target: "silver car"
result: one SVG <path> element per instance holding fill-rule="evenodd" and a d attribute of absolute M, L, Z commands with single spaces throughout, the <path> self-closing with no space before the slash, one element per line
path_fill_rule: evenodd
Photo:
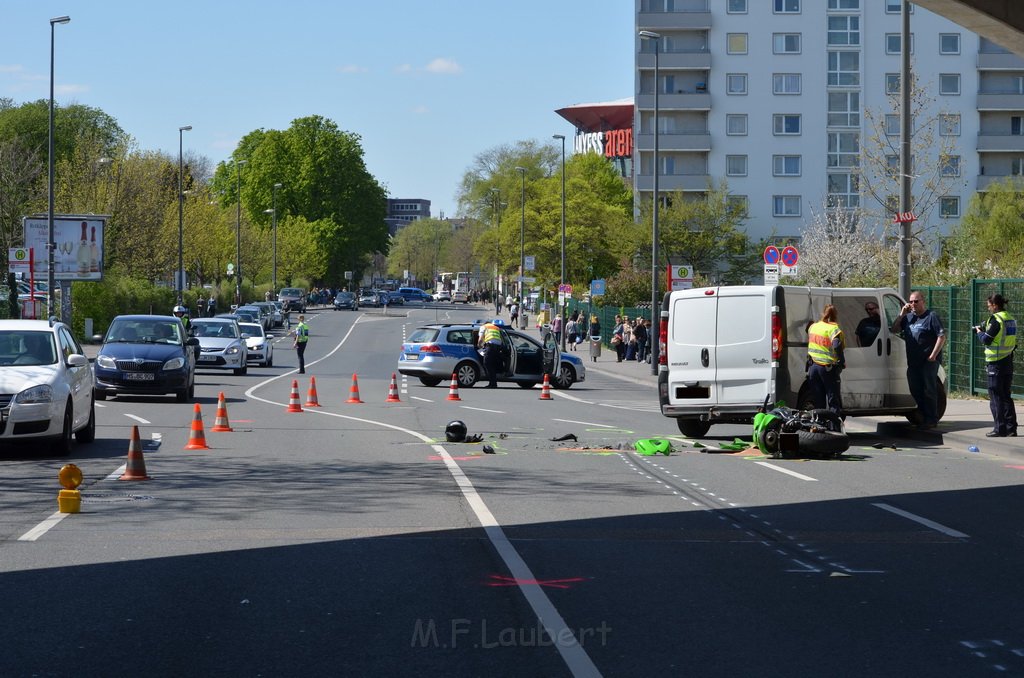
<path fill-rule="evenodd" d="M 248 351 L 246 341 L 237 322 L 227 318 L 206 318 L 192 320 L 195 336 L 200 342 L 200 353 L 196 365 L 196 369 L 232 369 L 237 376 L 247 374 Z"/>
<path fill-rule="evenodd" d="M 248 351 L 248 361 L 267 367 L 271 367 L 273 363 L 273 347 L 272 340 L 274 335 L 265 333 L 261 324 L 251 323 L 240 323 L 239 327 L 243 335 L 248 335 L 245 339 Z"/>

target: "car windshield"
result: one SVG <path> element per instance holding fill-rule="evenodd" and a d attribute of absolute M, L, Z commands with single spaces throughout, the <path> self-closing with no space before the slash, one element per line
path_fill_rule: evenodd
<path fill-rule="evenodd" d="M 250 335 L 250 337 L 263 337 L 264 334 L 262 325 L 251 323 L 240 324 L 241 333 Z"/>
<path fill-rule="evenodd" d="M 226 322 L 218 322 L 197 320 L 192 322 L 195 329 L 195 336 L 200 337 L 231 338 L 238 338 L 239 334 L 234 323 Z"/>
<path fill-rule="evenodd" d="M 104 343 L 182 343 L 181 325 L 175 322 L 152 319 L 133 320 L 129 319 L 115 319 L 107 333 Z"/>
<path fill-rule="evenodd" d="M 302 290 L 297 288 L 285 288 L 281 290 L 279 297 L 298 297 L 302 295 Z"/>
<path fill-rule="evenodd" d="M 46 331 L 32 331 L 10 330 L 0 332 L 0 365 L 29 366 L 48 365 L 56 363 L 56 354 L 53 333 Z"/>

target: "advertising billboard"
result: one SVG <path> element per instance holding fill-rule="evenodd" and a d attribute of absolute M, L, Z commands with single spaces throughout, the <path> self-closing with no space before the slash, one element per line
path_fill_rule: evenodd
<path fill-rule="evenodd" d="M 54 241 L 56 245 L 54 256 L 54 276 L 57 281 L 97 281 L 102 279 L 105 216 L 93 215 L 54 215 Z M 46 245 L 48 240 L 48 221 L 46 216 L 23 217 L 25 248 L 33 248 L 34 256 L 33 272 L 36 279 L 45 279 L 48 271 L 48 258 Z"/>

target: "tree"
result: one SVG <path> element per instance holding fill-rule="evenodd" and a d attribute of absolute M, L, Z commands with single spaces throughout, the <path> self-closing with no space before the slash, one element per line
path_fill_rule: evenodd
<path fill-rule="evenodd" d="M 885 247 L 883 236 L 856 210 L 826 204 L 823 211 L 812 210 L 812 221 L 805 229 L 800 245 L 800 258 L 799 262 L 800 280 L 812 286 L 877 286 L 895 282 L 891 277 L 896 268 L 895 254 L 891 247 Z"/>
<path fill-rule="evenodd" d="M 433 280 L 439 269 L 441 253 L 452 239 L 452 229 L 450 223 L 434 219 L 423 219 L 412 222 L 400 229 L 393 238 L 388 258 L 388 272 L 391 277 L 401 278 L 407 269 L 411 278 L 418 280 Z"/>

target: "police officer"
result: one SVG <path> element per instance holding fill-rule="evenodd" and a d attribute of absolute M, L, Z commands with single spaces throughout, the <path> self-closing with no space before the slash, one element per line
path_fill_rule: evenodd
<path fill-rule="evenodd" d="M 298 323 L 293 333 L 294 337 L 293 347 L 296 349 L 299 364 L 298 374 L 305 374 L 304 354 L 308 341 L 309 333 L 309 329 L 304 320 L 304 315 L 298 315 Z"/>
<path fill-rule="evenodd" d="M 501 327 L 505 325 L 503 319 L 497 318 L 481 326 L 479 334 L 479 346 L 483 351 L 483 357 L 484 367 L 488 374 L 489 382 L 487 388 L 497 388 L 497 376 L 501 368 L 502 362 L 501 352 L 502 348 Z"/>
<path fill-rule="evenodd" d="M 820 320 L 808 327 L 808 380 L 813 393 L 816 407 L 825 407 L 842 417 L 842 409 L 840 389 L 840 374 L 845 365 L 844 347 L 845 343 L 843 333 L 837 323 L 837 308 L 829 303 L 824 309 Z"/>
<path fill-rule="evenodd" d="M 190 319 L 186 314 L 187 310 L 183 305 L 178 305 L 173 308 L 172 312 L 174 316 L 180 319 L 188 335 L 192 335 L 192 328 Z"/>
<path fill-rule="evenodd" d="M 1017 422 L 1015 409 L 1011 394 L 1013 375 L 1013 355 L 1016 343 L 1016 321 L 1005 309 L 1006 301 L 1001 294 L 993 294 L 987 298 L 987 308 L 992 314 L 985 326 L 975 326 L 973 329 L 980 342 L 985 346 L 984 351 L 991 410 L 995 424 L 994 429 L 986 434 L 987 437 L 1017 437 Z"/>

